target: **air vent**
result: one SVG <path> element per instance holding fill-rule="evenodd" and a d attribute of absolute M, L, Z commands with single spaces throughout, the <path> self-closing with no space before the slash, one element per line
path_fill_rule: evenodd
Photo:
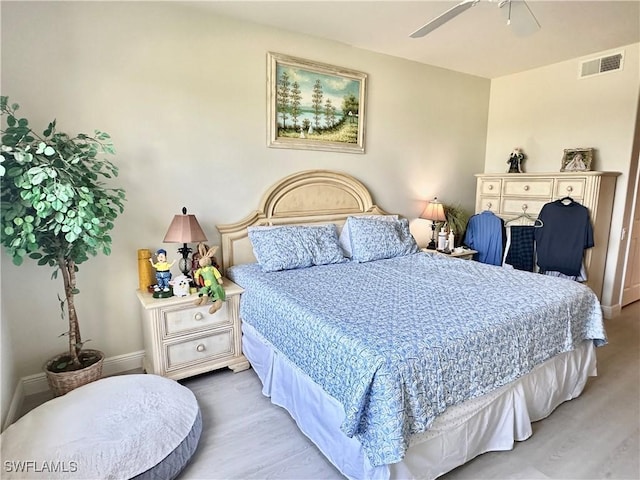
<path fill-rule="evenodd" d="M 596 75 L 617 71 L 622 69 L 624 55 L 622 51 L 617 53 L 590 60 L 583 61 L 580 66 L 579 78 L 584 78 Z"/>

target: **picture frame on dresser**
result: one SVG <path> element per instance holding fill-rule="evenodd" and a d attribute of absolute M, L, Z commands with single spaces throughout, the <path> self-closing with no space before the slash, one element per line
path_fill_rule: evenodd
<path fill-rule="evenodd" d="M 367 73 L 272 52 L 267 53 L 268 70 L 267 74 L 268 86 L 267 115 L 268 147 L 328 151 L 347 153 L 365 153 L 365 122 Z"/>
<path fill-rule="evenodd" d="M 594 153 L 594 148 L 578 148 L 574 149 L 564 149 L 564 151 L 561 168 L 561 173 L 566 171 L 571 172 L 590 171 L 592 168 Z"/>

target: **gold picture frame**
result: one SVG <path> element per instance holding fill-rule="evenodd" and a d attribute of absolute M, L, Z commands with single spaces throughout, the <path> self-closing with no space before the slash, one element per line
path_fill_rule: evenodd
<path fill-rule="evenodd" d="M 274 148 L 283 148 L 354 153 L 365 153 L 365 119 L 367 74 L 353 70 L 271 52 L 268 52 L 268 146 Z"/>
<path fill-rule="evenodd" d="M 564 153 L 560 172 L 590 171 L 592 168 L 594 153 L 594 148 L 578 148 L 576 149 L 564 149 Z"/>

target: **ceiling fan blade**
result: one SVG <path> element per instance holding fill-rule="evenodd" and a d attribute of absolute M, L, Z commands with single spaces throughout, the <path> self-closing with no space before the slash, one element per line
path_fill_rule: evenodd
<path fill-rule="evenodd" d="M 465 0 L 449 9 L 414 32 L 409 36 L 413 38 L 421 38 L 442 25 L 465 11 L 479 2 L 479 0 Z"/>

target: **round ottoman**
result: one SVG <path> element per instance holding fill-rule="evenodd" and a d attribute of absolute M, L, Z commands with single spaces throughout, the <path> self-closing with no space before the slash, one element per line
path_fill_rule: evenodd
<path fill-rule="evenodd" d="M 2 450 L 2 478 L 28 479 L 33 478 L 44 479 L 174 479 L 188 462 L 195 451 L 200 437 L 202 426 L 200 411 L 195 397 L 192 392 L 175 381 L 154 375 L 122 375 L 102 379 L 76 389 L 52 400 L 31 411 L 8 428 L 1 436 Z"/>

